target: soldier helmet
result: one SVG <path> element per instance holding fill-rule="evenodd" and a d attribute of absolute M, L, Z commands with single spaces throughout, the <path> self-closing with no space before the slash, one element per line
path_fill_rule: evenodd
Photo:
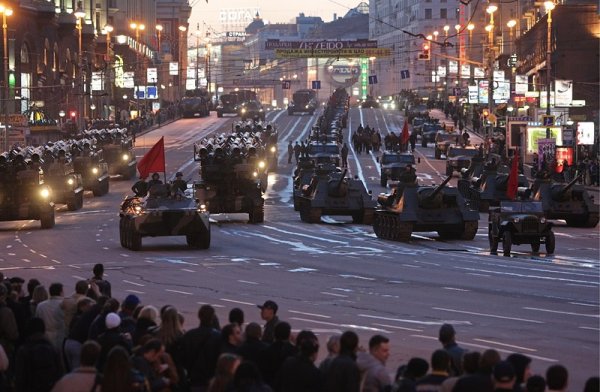
<path fill-rule="evenodd" d="M 177 172 L 175 176 L 178 177 L 183 177 L 183 173 L 181 172 Z"/>
<path fill-rule="evenodd" d="M 158 178 L 160 177 L 159 174 L 160 173 L 154 172 L 152 175 L 153 180 L 155 177 Z"/>

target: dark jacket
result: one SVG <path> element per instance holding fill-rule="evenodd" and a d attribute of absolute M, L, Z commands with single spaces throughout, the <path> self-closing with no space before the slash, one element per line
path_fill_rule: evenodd
<path fill-rule="evenodd" d="M 242 357 L 245 360 L 254 362 L 257 366 L 259 363 L 259 359 L 260 353 L 268 347 L 267 343 L 261 341 L 255 338 L 247 338 L 242 344 L 239 349 L 239 353 Z"/>
<path fill-rule="evenodd" d="M 323 375 L 310 359 L 300 354 L 286 359 L 280 369 L 277 379 L 275 390 L 279 392 L 318 392 L 322 390 L 323 386 Z"/>
<path fill-rule="evenodd" d="M 328 371 L 324 376 L 325 380 L 325 391 L 330 392 L 358 392 L 360 389 L 360 372 L 353 353 L 341 353 L 331 361 Z"/>
<path fill-rule="evenodd" d="M 140 372 L 145 377 L 150 388 L 152 392 L 164 390 L 168 385 L 165 381 L 155 370 L 152 363 L 148 362 L 143 356 L 139 355 L 132 356 L 132 366 Z"/>
<path fill-rule="evenodd" d="M 64 372 L 60 355 L 56 348 L 41 334 L 34 334 L 28 338 L 25 344 L 21 346 L 17 352 L 15 370 L 15 382 L 17 391 L 38 392 L 43 392 L 50 391 L 55 383 L 61 378 Z"/>
<path fill-rule="evenodd" d="M 132 342 L 124 337 L 118 328 L 114 328 L 104 332 L 98 337 L 97 341 L 101 347 L 101 351 L 96 365 L 98 370 L 103 371 L 106 360 L 111 349 L 116 346 L 121 346 L 126 349 L 128 353 L 131 353 L 132 346 Z"/>
<path fill-rule="evenodd" d="M 220 331 L 208 326 L 201 326 L 185 333 L 182 339 L 182 363 L 188 374 L 192 386 L 207 386 L 210 380 L 214 375 L 216 364 L 218 358 L 221 339 Z"/>
<path fill-rule="evenodd" d="M 270 343 L 274 342 L 274 331 L 275 327 L 279 322 L 279 318 L 275 315 L 272 319 L 265 324 L 262 337 L 262 341 L 265 342 Z"/>
<path fill-rule="evenodd" d="M 260 361 L 259 365 L 264 381 L 272 387 L 274 387 L 277 376 L 280 369 L 285 360 L 289 357 L 297 355 L 297 348 L 288 341 L 276 341 L 263 351 L 260 355 Z"/>

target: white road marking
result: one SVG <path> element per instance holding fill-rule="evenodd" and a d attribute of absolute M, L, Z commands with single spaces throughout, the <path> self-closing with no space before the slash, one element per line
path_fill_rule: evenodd
<path fill-rule="evenodd" d="M 242 280 L 238 280 L 239 283 L 245 283 L 254 285 L 258 285 L 259 283 L 251 281 Z"/>
<path fill-rule="evenodd" d="M 188 269 L 181 269 L 181 271 L 193 273 L 197 272 L 195 271 Z"/>
<path fill-rule="evenodd" d="M 219 304 L 211 304 L 211 306 L 218 308 L 223 308 L 226 306 Z M 205 305 L 204 304 L 203 302 L 197 302 L 197 304 L 201 305 Z"/>
<path fill-rule="evenodd" d="M 598 285 L 598 282 L 588 281 L 556 277 L 527 274 L 523 274 L 514 272 L 484 270 L 478 268 L 462 267 L 455 266 L 454 269 L 465 270 L 471 272 L 476 271 L 476 273 L 488 273 L 498 275 L 504 275 L 514 277 L 518 277 L 530 279 L 532 278 L 536 279 L 545 280 L 553 280 L 561 282 L 569 283 L 590 284 L 594 284 Z"/>
<path fill-rule="evenodd" d="M 61 262 L 57 260 L 53 259 L 51 261 L 57 264 L 61 264 Z"/>
<path fill-rule="evenodd" d="M 311 235 L 299 233 L 295 231 L 287 231 L 277 227 L 267 226 L 263 225 L 262 227 L 268 229 L 276 231 L 285 234 L 289 234 L 295 236 L 304 237 L 316 240 L 333 243 L 345 245 L 349 244 L 348 243 L 347 241 L 340 241 L 322 237 Z"/>
<path fill-rule="evenodd" d="M 340 294 L 325 292 L 320 292 L 321 294 L 333 296 L 345 298 L 349 297 L 348 296 Z"/>
<path fill-rule="evenodd" d="M 373 323 L 373 325 L 380 326 L 387 328 L 389 328 L 403 330 L 415 332 L 423 332 L 423 330 L 410 328 L 403 327 L 390 325 L 385 324 Z"/>
<path fill-rule="evenodd" d="M 584 306 L 595 307 L 599 307 L 599 304 L 590 304 L 575 302 L 569 302 L 570 304 Z"/>
<path fill-rule="evenodd" d="M 259 263 L 260 266 L 276 266 L 280 265 L 280 263 L 270 262 L 265 262 L 263 263 Z"/>
<path fill-rule="evenodd" d="M 21 260 L 27 263 L 30 263 L 31 261 L 31 260 L 24 258 Z"/>
<path fill-rule="evenodd" d="M 288 272 L 311 272 L 318 271 L 317 269 L 301 267 L 299 268 L 288 270 Z"/>
<path fill-rule="evenodd" d="M 43 258 L 46 258 L 49 257 L 44 254 L 39 254 L 39 256 Z"/>
<path fill-rule="evenodd" d="M 123 280 L 124 283 L 128 283 L 139 287 L 144 287 L 145 285 L 143 284 L 130 281 L 126 280 Z"/>
<path fill-rule="evenodd" d="M 429 325 L 433 326 L 434 325 L 442 325 L 448 323 L 455 325 L 471 325 L 471 322 L 467 321 L 451 320 L 429 321 L 413 320 L 396 318 L 363 314 L 362 314 L 357 315 L 360 317 L 370 318 L 389 321 L 393 321 L 412 324 Z"/>
<path fill-rule="evenodd" d="M 81 267 L 77 265 L 72 264 L 68 266 L 76 269 L 81 269 Z"/>
<path fill-rule="evenodd" d="M 73 275 L 72 277 L 78 280 L 86 280 L 86 278 L 76 275 Z"/>
<path fill-rule="evenodd" d="M 256 304 L 252 303 L 235 300 L 232 299 L 220 298 L 221 301 L 229 302 L 234 303 L 246 305 L 252 306 L 256 306 Z"/>
<path fill-rule="evenodd" d="M 521 318 L 516 318 L 505 316 L 474 312 L 458 310 L 454 309 L 442 308 L 434 307 L 431 309 L 457 313 L 474 315 L 479 316 L 496 318 L 510 320 L 527 322 L 539 324 L 545 324 L 544 322 L 536 320 L 525 319 Z"/>
<path fill-rule="evenodd" d="M 374 278 L 370 278 L 357 275 L 345 274 L 341 274 L 338 276 L 345 278 L 353 278 L 361 280 L 375 281 L 375 279 Z"/>
<path fill-rule="evenodd" d="M 468 275 L 479 276 L 485 277 L 489 277 L 492 276 L 487 274 L 473 273 L 467 273 Z"/>
<path fill-rule="evenodd" d="M 578 316 L 587 317 L 600 318 L 600 315 L 596 314 L 586 314 L 571 312 L 559 311 L 547 309 L 530 307 L 523 307 L 523 309 L 528 310 L 532 310 L 536 311 L 553 313 L 560 314 Z"/>
<path fill-rule="evenodd" d="M 514 348 L 520 350 L 536 352 L 538 351 L 535 349 L 525 347 L 521 346 L 512 345 L 504 343 L 493 341 L 483 339 L 475 338 L 474 339 L 475 341 L 479 341 L 480 342 L 493 344 Z"/>
<path fill-rule="evenodd" d="M 131 289 L 128 289 L 125 291 L 137 294 L 145 294 L 145 292 L 143 292 Z"/>
<path fill-rule="evenodd" d="M 457 291 L 465 292 L 469 292 L 472 290 L 458 288 L 448 287 L 443 287 L 443 289 Z"/>
<path fill-rule="evenodd" d="M 182 294 L 187 295 L 192 295 L 192 293 L 181 291 L 177 290 L 165 289 L 165 291 L 169 292 Z"/>
<path fill-rule="evenodd" d="M 37 251 L 33 249 L 29 249 L 30 252 L 36 254 L 37 252 Z"/>
<path fill-rule="evenodd" d="M 302 315 L 318 317 L 325 318 L 331 318 L 331 316 L 324 315 L 312 313 L 303 312 L 299 311 L 292 310 L 288 310 L 288 312 L 298 314 L 302 314 Z"/>
<path fill-rule="evenodd" d="M 594 288 L 597 286 L 584 284 L 578 284 L 568 283 L 565 285 L 569 286 L 578 287 L 583 287 Z"/>
<path fill-rule="evenodd" d="M 349 328 L 356 329 L 373 331 L 385 333 L 391 333 L 392 331 L 385 330 L 383 329 L 360 325 L 348 324 L 339 324 L 322 321 L 307 319 L 303 318 L 291 317 L 292 320 L 303 321 L 310 323 L 322 324 L 325 325 L 338 326 L 344 328 Z"/>
<path fill-rule="evenodd" d="M 592 327 L 583 326 L 579 326 L 580 329 L 592 330 L 596 331 L 600 331 L 600 328 Z"/>

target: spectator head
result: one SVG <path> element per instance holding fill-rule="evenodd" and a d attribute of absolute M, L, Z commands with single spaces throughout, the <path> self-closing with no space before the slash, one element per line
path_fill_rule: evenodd
<path fill-rule="evenodd" d="M 545 379 L 541 376 L 537 375 L 534 375 L 529 377 L 526 383 L 526 388 L 524 389 L 528 392 L 544 392 L 546 388 L 546 384 Z M 595 390 L 598 391 L 598 389 Z"/>
<path fill-rule="evenodd" d="M 132 313 L 140 303 L 141 302 L 139 298 L 135 295 L 131 294 L 126 297 L 121 306 L 123 310 L 127 311 Z"/>
<path fill-rule="evenodd" d="M 495 349 L 489 349 L 484 351 L 481 357 L 479 369 L 486 374 L 491 374 L 494 367 L 501 359 L 500 354 Z"/>
<path fill-rule="evenodd" d="M 448 344 L 453 343 L 455 340 L 455 335 L 456 335 L 454 327 L 450 324 L 444 324 L 440 327 L 439 332 L 439 340 L 444 346 Z"/>
<path fill-rule="evenodd" d="M 429 364 L 424 358 L 414 357 L 409 360 L 408 364 L 404 368 L 403 374 L 397 374 L 397 379 L 402 376 L 413 380 L 416 380 L 425 376 L 429 369 Z"/>
<path fill-rule="evenodd" d="M 261 309 L 261 318 L 266 321 L 269 321 L 274 318 L 278 310 L 278 306 L 275 302 L 271 300 L 267 300 L 263 305 L 257 305 L 258 308 Z"/>
<path fill-rule="evenodd" d="M 335 355 L 339 354 L 340 348 L 340 341 L 341 335 L 339 334 L 334 334 L 336 335 L 331 335 L 328 339 L 326 344 L 327 350 L 329 355 Z"/>
<path fill-rule="evenodd" d="M 9 281 L 11 285 L 13 291 L 19 294 L 19 296 L 22 292 L 22 286 L 25 282 L 26 281 L 22 278 L 18 277 L 11 277 Z"/>
<path fill-rule="evenodd" d="M 358 347 L 359 340 L 358 336 L 355 332 L 351 331 L 345 331 L 340 338 L 340 353 L 355 354 Z"/>
<path fill-rule="evenodd" d="M 261 374 L 257 366 L 254 362 L 250 361 L 243 361 L 237 368 L 234 377 L 234 381 L 233 383 L 236 390 L 245 390 L 245 389 L 262 382 Z"/>
<path fill-rule="evenodd" d="M 49 288 L 49 294 L 51 297 L 54 296 L 62 296 L 63 294 L 63 287 L 62 283 L 52 283 Z"/>
<path fill-rule="evenodd" d="M 586 382 L 584 388 L 584 392 L 596 392 L 600 390 L 600 378 L 598 377 L 590 377 Z"/>
<path fill-rule="evenodd" d="M 462 360 L 463 368 L 464 372 L 468 374 L 472 374 L 476 373 L 479 369 L 479 365 L 481 358 L 481 353 L 474 351 L 472 352 L 468 352 L 463 354 Z"/>
<path fill-rule="evenodd" d="M 291 325 L 288 323 L 284 321 L 277 323 L 274 329 L 274 339 L 277 341 L 285 341 L 289 340 L 291 333 Z"/>
<path fill-rule="evenodd" d="M 112 312 L 114 313 L 118 312 L 120 306 L 119 301 L 113 298 L 108 298 L 110 299 L 107 299 L 102 309 L 102 313 L 107 314 Z"/>
<path fill-rule="evenodd" d="M 92 340 L 88 340 L 83 344 L 81 348 L 80 359 L 80 363 L 82 367 L 92 367 L 96 366 L 96 363 L 100 355 L 101 350 L 101 346 L 97 342 Z"/>
<path fill-rule="evenodd" d="M 241 326 L 244 324 L 244 311 L 239 308 L 234 308 L 230 310 L 229 315 L 229 322 L 232 323 L 236 323 Z"/>
<path fill-rule="evenodd" d="M 99 263 L 98 263 L 94 265 L 93 270 L 94 277 L 97 278 L 102 279 L 104 272 L 104 268 L 103 264 Z"/>
<path fill-rule="evenodd" d="M 530 366 L 531 358 L 519 353 L 512 353 L 505 359 L 512 364 L 515 371 L 516 377 L 516 384 L 519 385 L 527 381 L 531 374 Z"/>
<path fill-rule="evenodd" d="M 108 330 L 115 329 L 119 327 L 121 323 L 121 319 L 119 315 L 116 313 L 111 312 L 106 315 L 105 320 L 106 329 Z"/>
<path fill-rule="evenodd" d="M 377 359 L 383 364 L 385 364 L 390 354 L 389 338 L 378 334 L 371 337 L 369 341 L 369 351 L 371 355 Z"/>
<path fill-rule="evenodd" d="M 31 301 L 36 304 L 38 304 L 48 299 L 49 297 L 48 293 L 46 289 L 43 285 L 39 284 L 41 285 L 36 286 L 33 292 Z"/>
<path fill-rule="evenodd" d="M 434 351 L 431 357 L 431 365 L 432 371 L 444 372 L 448 372 L 450 368 L 450 364 L 451 358 L 447 351 L 442 349 L 439 349 Z"/>
<path fill-rule="evenodd" d="M 159 357 L 163 354 L 164 350 L 164 346 L 160 340 L 155 338 L 151 338 L 146 342 L 143 345 L 140 350 L 140 354 L 146 358 L 151 364 L 157 361 Z"/>
<path fill-rule="evenodd" d="M 77 302 L 77 311 L 79 314 L 83 313 L 87 311 L 94 305 L 95 301 L 92 299 L 88 297 L 81 297 Z"/>
<path fill-rule="evenodd" d="M 28 295 L 31 296 L 33 295 L 33 292 L 35 288 L 41 284 L 40 281 L 34 278 L 33 278 L 28 281 L 27 286 Z"/>
<path fill-rule="evenodd" d="M 228 378 L 232 379 L 236 371 L 241 362 L 241 358 L 237 355 L 229 353 L 224 353 L 219 356 L 217 362 L 215 372 L 216 377 Z"/>
<path fill-rule="evenodd" d="M 201 306 L 198 312 L 198 317 L 200 321 L 200 326 L 208 327 L 213 326 L 215 315 L 215 309 L 210 305 L 206 304 Z"/>
<path fill-rule="evenodd" d="M 36 317 L 33 317 L 27 321 L 26 328 L 26 336 L 29 337 L 35 334 L 44 334 L 46 330 L 44 321 L 40 318 Z"/>
<path fill-rule="evenodd" d="M 259 340 L 261 339 L 262 334 L 262 330 L 261 326 L 257 323 L 256 322 L 252 322 L 245 326 L 245 333 L 246 339 Z"/>
<path fill-rule="evenodd" d="M 0 283 L 0 301 L 4 301 L 6 298 L 8 294 L 8 290 L 6 286 L 6 285 L 1 282 Z"/>
<path fill-rule="evenodd" d="M 317 357 L 319 349 L 319 344 L 317 336 L 311 331 L 303 330 L 298 333 L 296 340 L 296 344 L 299 349 L 300 354 L 314 362 Z"/>
<path fill-rule="evenodd" d="M 156 325 L 158 320 L 158 315 L 159 313 L 157 308 L 152 305 L 147 305 L 142 308 L 138 316 L 138 319 L 147 319 L 153 321 Z"/>
<path fill-rule="evenodd" d="M 548 389 L 557 391 L 561 391 L 566 390 L 568 383 L 568 371 L 563 365 L 557 364 L 549 367 L 546 372 L 546 381 Z"/>
<path fill-rule="evenodd" d="M 75 286 L 75 293 L 80 295 L 84 295 L 87 293 L 89 286 L 87 281 L 85 280 L 78 280 Z"/>
<path fill-rule="evenodd" d="M 221 336 L 223 341 L 229 343 L 234 346 L 239 346 L 242 342 L 242 337 L 241 330 L 240 326 L 236 323 L 231 323 L 224 326 L 221 331 Z"/>
<path fill-rule="evenodd" d="M 493 377 L 496 389 L 502 388 L 503 389 L 513 389 L 516 380 L 516 376 L 515 371 L 511 363 L 507 361 L 500 361 L 494 366 L 493 371 Z"/>

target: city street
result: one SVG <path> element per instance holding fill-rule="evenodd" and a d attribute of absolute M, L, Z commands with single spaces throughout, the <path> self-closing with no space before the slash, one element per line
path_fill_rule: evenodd
<path fill-rule="evenodd" d="M 291 175 L 295 165 L 287 165 L 287 143 L 306 139 L 319 114 L 290 116 L 284 111 L 269 112 L 266 119 L 278 125 L 280 158 L 278 172 L 269 174 L 269 185 L 265 195 L 265 223 L 254 225 L 246 223 L 247 214 L 213 215 L 211 248 L 205 251 L 188 249 L 184 237 L 144 238 L 141 252 L 127 251 L 119 245 L 118 212 L 120 202 L 130 191 L 131 181 L 112 180 L 110 194 L 98 198 L 86 193 L 84 208 L 78 211 L 58 210 L 55 229 L 41 231 L 39 221 L 0 222 L 0 271 L 9 277 L 39 278 L 47 288 L 52 281 L 64 282 L 69 295 L 77 280 L 90 278 L 93 264 L 103 262 L 116 299 L 122 300 L 129 293 L 137 294 L 144 304 L 175 305 L 184 316 L 187 330 L 197 325 L 196 313 L 201 303 L 215 306 L 223 326 L 232 307 L 243 308 L 247 320 L 262 323 L 257 305 L 270 298 L 278 302 L 280 319 L 290 322 L 294 330 L 311 329 L 317 333 L 321 344 L 320 359 L 326 355 L 325 343 L 328 336 L 351 328 L 358 333 L 365 348 L 371 335 L 379 332 L 391 338 L 390 373 L 414 356 L 426 358 L 441 345 L 436 338 L 441 323 L 454 324 L 459 344 L 470 350 L 497 349 L 503 357 L 517 351 L 533 358 L 532 372 L 541 375 L 551 364 L 562 363 L 570 370 L 570 391 L 580 391 L 588 377 L 598 374 L 600 325 L 599 230 L 566 227 L 564 222 L 556 222 L 556 253 L 532 255 L 529 245 L 514 246 L 512 257 L 490 256 L 487 235 L 487 214 L 481 214 L 476 238 L 472 241 L 441 241 L 436 233 L 414 233 L 409 244 L 378 239 L 371 226 L 352 224 L 350 217 L 323 217 L 320 224 L 303 223 L 293 207 Z M 198 179 L 198 163 L 193 161 L 193 143 L 210 133 L 230 131 L 236 118 L 217 118 L 213 111 L 209 118 L 179 120 L 142 135 L 136 141 L 138 159 L 164 135 L 169 181 L 180 170 L 186 180 Z M 405 121 L 398 111 L 351 108 L 348 126 L 344 131 L 345 142 L 360 123 L 379 129 L 383 136 L 393 130 L 398 136 Z M 349 142 L 349 174 L 363 180 L 374 196 L 387 190 L 379 185 L 377 152 L 357 154 Z M 445 161 L 434 159 L 433 143 L 426 149 L 417 144 L 417 175 L 422 184 L 440 183 L 445 177 Z M 457 173 L 450 185 L 456 185 Z"/>

